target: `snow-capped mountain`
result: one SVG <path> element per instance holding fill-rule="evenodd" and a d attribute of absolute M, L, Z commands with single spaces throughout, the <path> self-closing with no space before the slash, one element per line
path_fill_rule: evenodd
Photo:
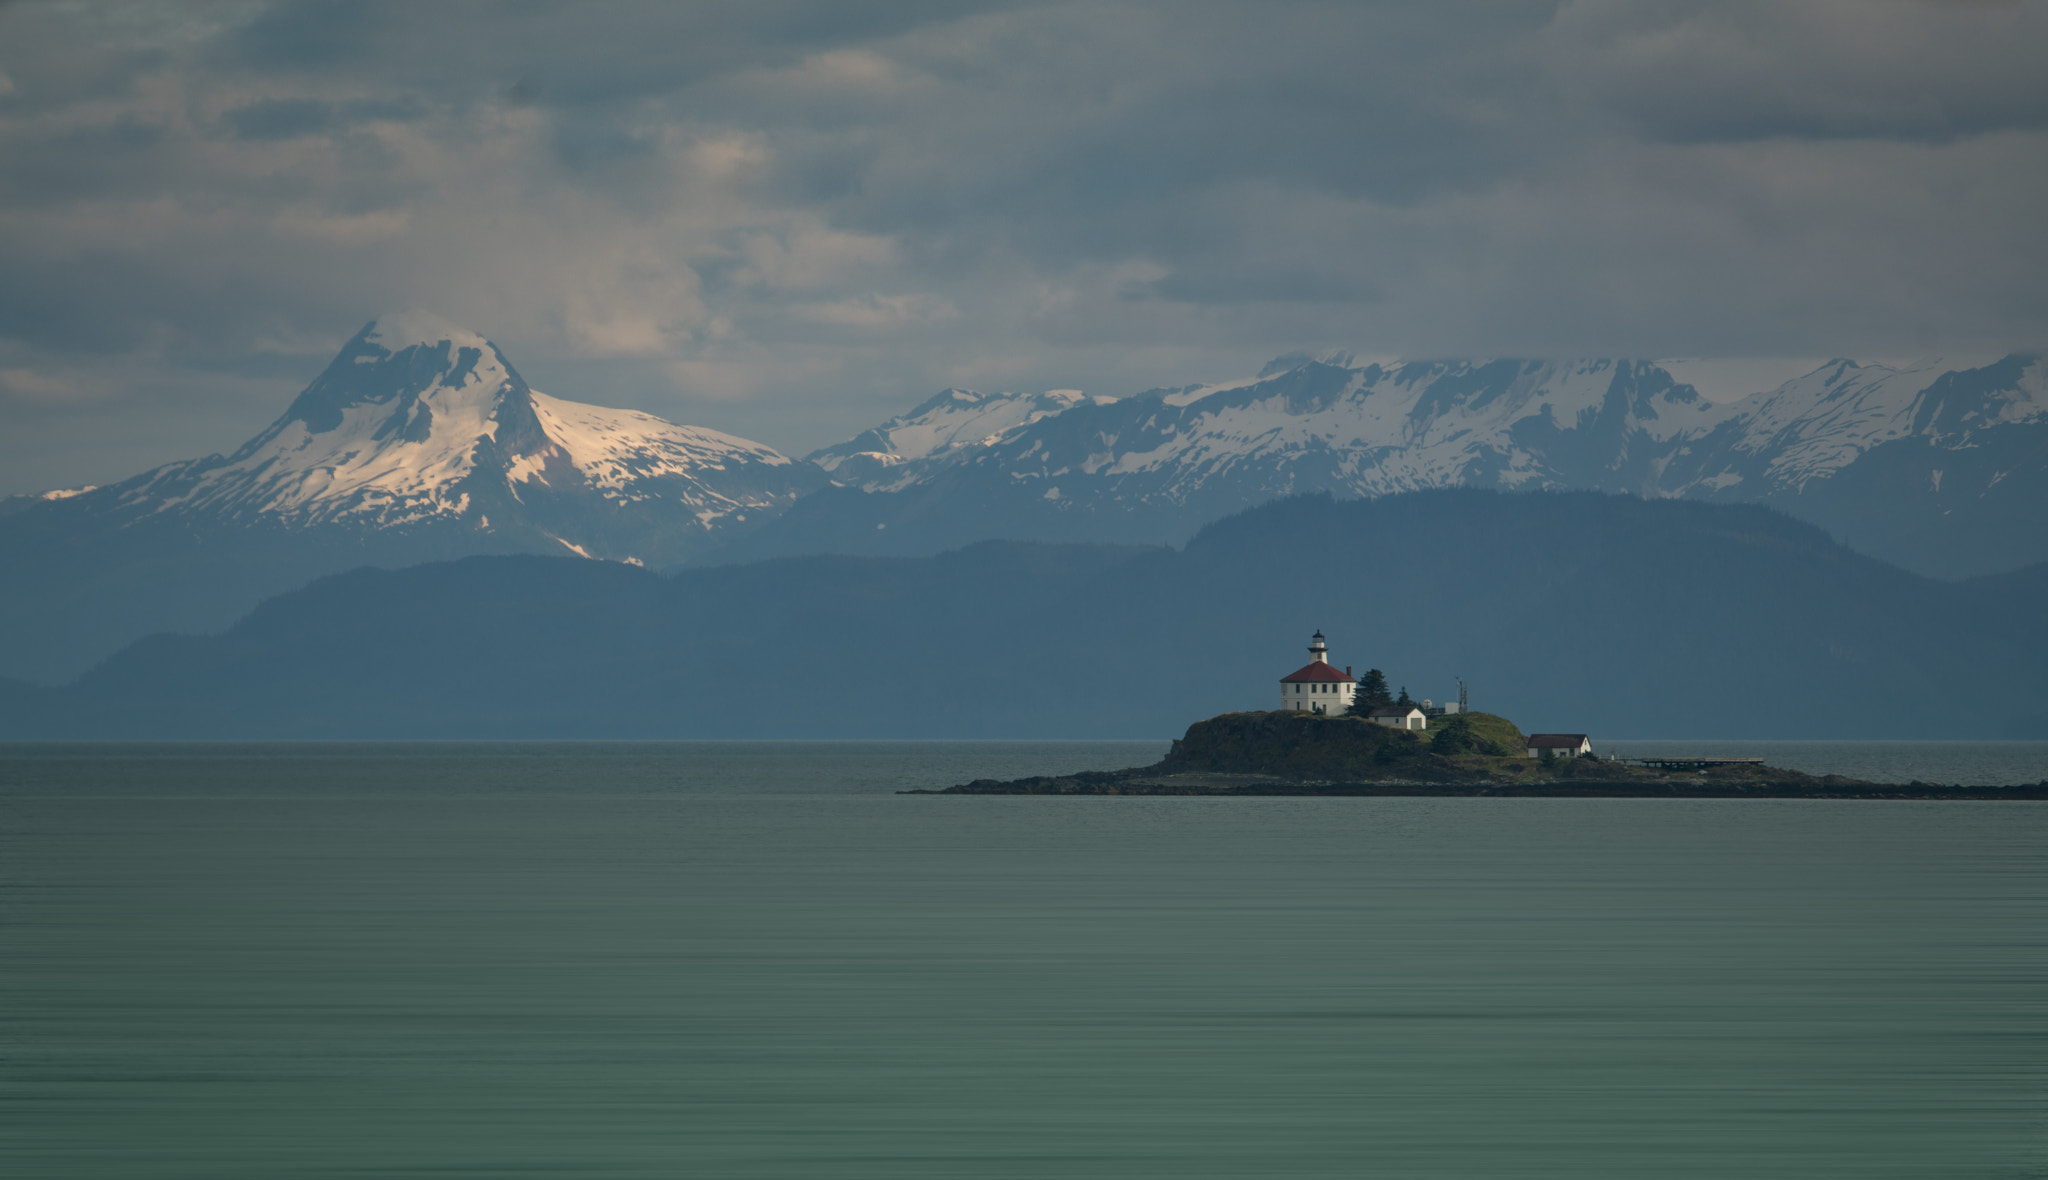
<path fill-rule="evenodd" d="M 1669 491 L 1690 495 L 1705 487 L 1717 492 L 1744 485 L 1793 494 L 1836 475 L 1886 443 L 1916 438 L 1930 448 L 1959 453 L 1978 447 L 1985 432 L 2048 423 L 2048 367 L 2037 357 L 2013 355 L 1991 366 L 1951 371 L 1937 362 L 1899 367 L 1837 359 L 1783 385 L 1732 405 L 1721 428 L 1695 440 L 1693 448 L 1705 465 L 1693 480 L 1673 480 Z"/>
<path fill-rule="evenodd" d="M 947 466 L 994 463 L 1016 480 L 1110 483 L 1127 498 L 1184 501 L 1219 479 L 1256 479 L 1278 494 L 1305 488 L 1367 495 L 1442 486 L 1612 487 L 1653 495 L 1696 494 L 1751 483 L 1779 492 L 1827 478 L 1878 445 L 1913 435 L 1950 449 L 1967 448 L 1977 431 L 2048 420 L 2048 368 L 2038 358 L 2014 357 L 1986 369 L 1955 372 L 1933 365 L 1899 368 L 1837 360 L 1773 390 L 1716 406 L 1654 362 L 1618 360 L 1417 362 L 1352 368 L 1328 361 L 1277 362 L 1257 379 L 1154 391 L 1121 401 L 1064 391 L 1043 395 L 987 395 L 954 389 L 858 439 L 811 455 L 840 483 L 871 491 L 898 490 Z M 951 429 L 963 406 L 973 408 L 972 429 Z M 872 468 L 853 464 L 868 448 L 884 452 Z M 894 449 L 892 441 L 936 439 L 943 444 Z"/>
<path fill-rule="evenodd" d="M 482 554 L 543 552 L 668 566 L 772 515 L 829 481 L 824 471 L 753 442 L 635 412 L 577 403 L 533 391 L 496 346 L 473 332 L 414 314 L 382 317 L 360 331 L 276 422 L 230 454 L 172 463 L 116 484 L 0 502 L 0 639 L 0 675 L 62 680 L 150 630 L 205 630 L 229 624 L 260 601 L 320 576 L 367 564 L 394 566 Z"/>
<path fill-rule="evenodd" d="M 928 413 L 950 400 L 972 402 L 987 420 L 1013 419 L 1015 424 L 921 460 L 918 476 L 929 480 L 945 467 L 975 467 L 1030 486 L 1046 500 L 1077 505 L 1106 500 L 1177 505 L 1213 498 L 1226 487 L 1228 499 L 1249 501 L 1316 489 L 1367 495 L 1454 485 L 1639 487 L 1654 477 L 1654 463 L 1674 440 L 1706 432 L 1723 414 L 1654 365 L 1625 361 L 1427 362 L 1353 368 L 1323 360 L 1284 365 L 1248 381 L 1157 390 L 1122 400 L 1078 397 L 1062 412 L 1047 414 L 1041 401 L 952 392 L 883 428 L 896 436 L 929 434 Z M 880 478 L 848 465 L 834 470 L 835 480 L 873 492 L 909 486 L 892 464 Z"/>
<path fill-rule="evenodd" d="M 1279 496 L 1317 491 L 1367 496 L 1443 486 L 1651 488 L 1676 441 L 1711 431 L 1726 415 L 1656 366 L 1630 360 L 1423 362 L 1352 367 L 1343 356 L 1272 364 L 1257 379 L 1156 390 L 1121 400 L 1078 398 L 1060 413 L 1015 413 L 1016 425 L 920 462 L 913 482 L 891 467 L 883 478 L 842 465 L 834 479 L 867 491 L 896 491 L 916 482 L 987 483 L 1054 504 L 1067 514 L 1117 509 L 1206 518 Z M 1005 399 L 953 393 L 999 421 Z M 889 425 L 899 435 L 924 431 L 923 413 L 938 401 Z"/>
<path fill-rule="evenodd" d="M 900 490 L 976 450 L 994 445 L 1022 428 L 1083 404 L 1108 404 L 1113 398 L 1090 398 L 1074 390 L 1054 390 L 1039 394 L 985 394 L 949 388 L 925 403 L 849 441 L 814 452 L 806 458 L 832 474 L 837 482 L 870 490 Z"/>
<path fill-rule="evenodd" d="M 533 391 L 493 343 L 474 333 L 414 313 L 371 321 L 272 425 L 232 454 L 176 463 L 86 496 L 124 514 L 174 514 L 291 527 L 337 526 L 374 531 L 451 525 L 543 539 L 562 550 L 627 560 L 674 559 L 691 540 L 754 514 L 773 513 L 823 482 L 814 471 L 762 445 L 706 429 L 679 426 L 644 413 L 575 403 Z"/>
<path fill-rule="evenodd" d="M 1715 404 L 1656 362 L 1599 359 L 1571 361 L 1431 361 L 1360 365 L 1336 355 L 1281 358 L 1252 379 L 1156 390 L 1124 399 L 949 392 L 857 439 L 812 455 L 841 485 L 874 495 L 811 500 L 736 551 L 770 553 L 786 533 L 813 550 L 830 533 L 861 549 L 910 551 L 992 535 L 1173 541 L 1209 520 L 1275 497 L 1310 492 L 1355 496 L 1454 486 L 1531 490 L 1572 488 L 1769 503 L 1837 530 L 1870 552 L 1927 572 L 1955 576 L 2048 559 L 2048 367 L 2023 354 L 1975 370 L 1831 362 L 1775 389 Z M 2031 529 L 2032 543 L 1995 537 Z"/>

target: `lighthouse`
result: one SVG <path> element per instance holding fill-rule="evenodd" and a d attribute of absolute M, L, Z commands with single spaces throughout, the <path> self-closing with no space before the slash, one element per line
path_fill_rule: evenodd
<path fill-rule="evenodd" d="M 1348 710 L 1356 690 L 1356 684 L 1348 669 L 1340 670 L 1328 663 L 1327 641 L 1319 629 L 1313 636 L 1309 645 L 1310 663 L 1281 680 L 1282 700 L 1280 709 L 1341 716 Z"/>

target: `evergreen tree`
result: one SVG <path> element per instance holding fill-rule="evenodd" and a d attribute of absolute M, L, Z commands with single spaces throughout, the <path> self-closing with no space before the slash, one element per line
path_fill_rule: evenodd
<path fill-rule="evenodd" d="M 1407 707 L 1413 706 L 1414 702 L 1410 697 L 1408 691 L 1404 685 L 1401 689 L 1398 697 L 1393 703 L 1398 706 Z"/>
<path fill-rule="evenodd" d="M 1461 714 L 1453 714 L 1435 733 L 1431 743 L 1432 752 L 1444 755 L 1455 755 L 1473 752 L 1478 744 L 1472 733 L 1469 719 Z"/>
<path fill-rule="evenodd" d="M 1386 679 L 1382 671 L 1376 668 L 1371 668 L 1359 679 L 1354 702 L 1363 703 L 1368 711 L 1370 707 L 1388 703 L 1391 699 Z"/>

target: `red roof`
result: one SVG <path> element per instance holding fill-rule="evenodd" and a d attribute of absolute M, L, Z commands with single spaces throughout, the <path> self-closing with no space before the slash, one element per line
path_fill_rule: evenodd
<path fill-rule="evenodd" d="M 1338 682 L 1351 683 L 1355 678 L 1325 662 L 1317 661 L 1309 664 L 1292 674 L 1282 679 L 1281 683 L 1304 682 Z"/>
<path fill-rule="evenodd" d="M 1587 734 L 1533 734 L 1528 737 L 1527 744 L 1529 748 L 1575 748 L 1587 742 Z"/>

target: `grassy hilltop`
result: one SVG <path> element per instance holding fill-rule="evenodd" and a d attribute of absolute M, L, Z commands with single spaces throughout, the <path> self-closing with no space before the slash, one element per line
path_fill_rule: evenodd
<path fill-rule="evenodd" d="M 1549 780 L 1626 781 L 1662 778 L 1662 773 L 1588 758 L 1532 759 L 1526 756 L 1526 736 L 1510 719 L 1479 712 L 1434 718 L 1423 732 L 1394 729 L 1353 717 L 1316 715 L 1293 711 L 1261 711 L 1224 714 L 1193 724 L 1159 764 L 1146 769 L 1152 777 L 1249 775 L 1303 782 L 1537 782 Z M 1729 768 L 1711 773 L 1724 777 L 1754 777 L 1759 768 Z M 1768 776 L 1779 779 L 1789 773 L 1772 769 Z"/>
<path fill-rule="evenodd" d="M 1304 780 L 1360 780 L 1499 773 L 1524 774 L 1533 768 L 1525 753 L 1526 737 L 1508 718 L 1475 712 L 1435 719 L 1421 732 L 1394 729 L 1349 716 L 1325 716 L 1292 711 L 1226 713 L 1192 725 L 1156 769 L 1168 774 L 1191 772 L 1257 774 Z"/>

